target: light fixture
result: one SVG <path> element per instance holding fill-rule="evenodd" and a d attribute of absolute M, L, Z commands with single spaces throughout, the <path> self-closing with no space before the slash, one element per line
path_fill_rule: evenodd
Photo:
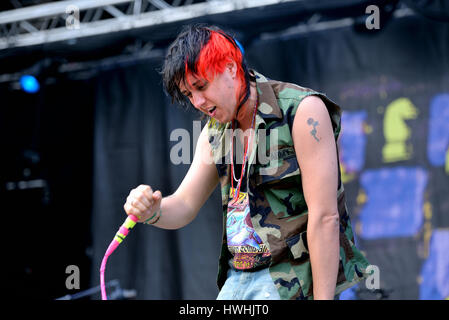
<path fill-rule="evenodd" d="M 34 76 L 30 75 L 24 75 L 20 77 L 20 85 L 22 90 L 29 93 L 35 93 L 39 91 L 40 87 L 40 85 L 38 81 Z"/>

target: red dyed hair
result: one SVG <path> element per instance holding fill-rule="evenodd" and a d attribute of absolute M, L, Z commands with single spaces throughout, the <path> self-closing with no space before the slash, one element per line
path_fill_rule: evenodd
<path fill-rule="evenodd" d="M 224 73 L 226 66 L 229 62 L 235 62 L 237 66 L 236 78 L 240 80 L 237 88 L 236 97 L 239 104 L 243 100 L 244 96 L 242 93 L 246 91 L 245 76 L 242 64 L 243 56 L 238 46 L 230 39 L 219 32 L 210 29 L 210 37 L 206 45 L 201 50 L 196 65 L 196 73 L 192 72 L 185 63 L 186 76 L 190 73 L 209 82 L 213 81 L 216 74 Z"/>

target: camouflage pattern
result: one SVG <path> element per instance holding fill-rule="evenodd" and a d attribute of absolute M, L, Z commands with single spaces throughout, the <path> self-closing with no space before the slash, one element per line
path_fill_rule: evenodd
<path fill-rule="evenodd" d="M 300 169 L 296 157 L 291 134 L 293 121 L 298 105 L 306 96 L 317 95 L 326 103 L 332 122 L 336 142 L 341 128 L 341 108 L 323 94 L 292 84 L 270 80 L 255 71 L 251 71 L 256 77 L 257 89 L 259 100 L 256 122 L 255 146 L 251 154 L 247 168 L 248 178 L 250 211 L 252 223 L 256 232 L 268 247 L 273 257 L 269 267 L 270 273 L 282 299 L 313 299 L 313 283 L 307 241 L 307 231 L 308 209 L 303 194 Z M 352 228 L 345 201 L 345 195 L 339 168 L 338 181 L 338 208 L 340 220 L 340 262 L 335 294 L 338 294 L 368 276 L 366 269 L 370 263 L 355 246 Z M 210 118 L 208 125 L 209 140 L 220 179 L 223 211 L 223 238 L 217 283 L 220 289 L 225 282 L 231 256 L 226 243 L 226 218 L 231 175 L 229 156 L 230 140 L 226 140 L 224 132 L 230 128 L 230 124 L 221 124 Z M 265 148 L 266 153 L 272 161 L 263 164 L 258 161 L 258 148 Z M 269 137 L 276 129 L 277 137 L 274 144 Z"/>

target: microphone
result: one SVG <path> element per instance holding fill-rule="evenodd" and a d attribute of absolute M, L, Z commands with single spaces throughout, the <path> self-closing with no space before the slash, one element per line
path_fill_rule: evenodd
<path fill-rule="evenodd" d="M 100 281 L 102 300 L 107 300 L 106 290 L 105 285 L 104 279 L 104 275 L 106 264 L 108 258 L 112 253 L 126 237 L 131 229 L 137 224 L 138 218 L 133 215 L 129 215 L 124 222 L 117 232 L 114 238 L 107 249 L 100 267 Z"/>

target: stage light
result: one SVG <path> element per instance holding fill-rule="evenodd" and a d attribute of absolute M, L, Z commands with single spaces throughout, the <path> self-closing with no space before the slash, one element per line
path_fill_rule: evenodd
<path fill-rule="evenodd" d="M 29 93 L 35 93 L 39 91 L 40 87 L 38 80 L 33 76 L 31 75 L 25 75 L 20 77 L 20 85 L 22 90 Z"/>

